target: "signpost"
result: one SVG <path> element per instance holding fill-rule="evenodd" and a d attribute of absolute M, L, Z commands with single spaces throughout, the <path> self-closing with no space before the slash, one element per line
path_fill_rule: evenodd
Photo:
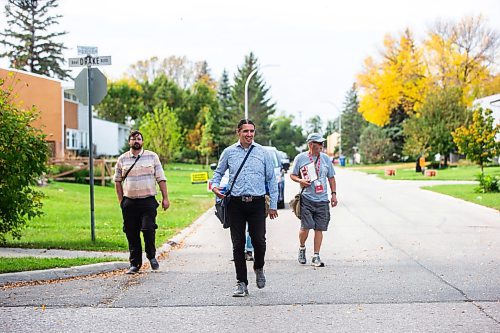
<path fill-rule="evenodd" d="M 94 181 L 93 158 L 93 146 L 92 123 L 92 105 L 98 104 L 105 96 L 107 92 L 107 81 L 105 76 L 96 68 L 91 68 L 92 65 L 96 66 L 103 65 L 111 65 L 111 56 L 97 56 L 97 47 L 78 46 L 78 54 L 86 54 L 86 57 L 74 58 L 69 58 L 69 67 L 86 67 L 79 74 L 75 80 L 75 92 L 77 96 L 84 105 L 88 105 L 89 119 L 89 172 L 90 194 L 91 232 L 91 239 L 95 242 L 94 196 Z"/>

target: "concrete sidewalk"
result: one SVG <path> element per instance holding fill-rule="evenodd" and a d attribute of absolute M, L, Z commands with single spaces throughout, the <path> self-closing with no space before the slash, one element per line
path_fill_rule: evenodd
<path fill-rule="evenodd" d="M 78 266 L 66 268 L 60 268 L 0 274 L 0 286 L 20 282 L 43 281 L 85 276 L 115 271 L 125 269 L 129 267 L 128 256 L 130 255 L 126 252 L 108 252 L 86 251 L 77 251 L 53 249 L 32 249 L 10 248 L 0 248 L 0 257 L 28 257 L 26 256 L 45 258 L 68 258 L 97 257 L 101 258 L 106 257 L 112 257 L 124 260 L 121 261 L 106 262 L 88 265 Z M 213 210 L 209 209 L 189 226 L 157 249 L 157 257 L 164 255 L 170 251 L 172 247 L 180 243 L 190 234 L 196 230 L 198 226 L 213 215 Z M 143 262 L 148 262 L 144 253 L 143 255 Z"/>

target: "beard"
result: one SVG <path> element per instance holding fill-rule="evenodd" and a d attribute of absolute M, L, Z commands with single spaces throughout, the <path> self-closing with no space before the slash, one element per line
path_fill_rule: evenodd
<path fill-rule="evenodd" d="M 142 144 L 137 142 L 135 142 L 132 146 L 131 144 L 131 148 L 134 150 L 140 150 L 142 148 Z"/>

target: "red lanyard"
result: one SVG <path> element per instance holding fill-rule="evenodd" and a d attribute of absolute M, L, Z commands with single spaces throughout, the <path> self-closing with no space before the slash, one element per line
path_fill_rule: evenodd
<path fill-rule="evenodd" d="M 321 158 L 320 160 L 320 155 L 318 155 L 317 160 L 316 159 L 317 163 L 316 165 L 315 163 L 315 167 L 318 179 L 320 178 L 320 173 L 319 175 L 320 169 L 320 164 Z M 309 154 L 308 153 L 309 158 L 312 163 L 314 163 L 314 161 L 311 155 Z"/>

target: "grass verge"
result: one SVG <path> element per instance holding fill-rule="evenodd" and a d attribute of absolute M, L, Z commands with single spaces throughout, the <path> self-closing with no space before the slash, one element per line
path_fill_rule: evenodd
<path fill-rule="evenodd" d="M 425 186 L 421 188 L 424 189 L 447 195 L 464 200 L 495 209 L 500 210 L 500 193 L 477 193 L 473 191 L 478 185 L 466 185 L 445 185 Z"/>
<path fill-rule="evenodd" d="M 349 169 L 364 172 L 370 174 L 375 174 L 379 177 L 384 179 L 399 180 L 463 180 L 472 181 L 476 180 L 477 175 L 481 172 L 479 167 L 475 166 L 461 166 L 435 170 L 437 171 L 437 175 L 433 177 L 425 176 L 420 173 L 415 172 L 414 168 L 409 169 L 407 168 L 402 169 L 394 168 L 390 164 L 382 168 L 369 168 L 365 167 L 361 168 L 351 168 Z M 487 167 L 484 169 L 485 175 L 500 176 L 500 169 L 499 165 L 494 167 Z M 385 176 L 385 169 L 395 169 L 396 173 L 395 176 Z"/>
<path fill-rule="evenodd" d="M 101 262 L 124 261 L 120 259 L 110 257 L 94 258 L 50 258 L 28 257 L 0 257 L 0 274 L 16 272 L 48 269 L 57 268 L 64 268 L 99 263 Z"/>
<path fill-rule="evenodd" d="M 107 187 L 95 186 L 95 228 L 96 242 L 91 242 L 89 186 L 84 184 L 62 183 L 54 182 L 41 190 L 48 196 L 44 199 L 44 216 L 35 219 L 29 223 L 20 240 L 13 239 L 8 235 L 6 246 L 11 247 L 85 250 L 114 251 L 127 251 L 128 247 L 125 235 L 122 230 L 122 216 L 113 187 Z M 194 172 L 207 171 L 198 165 L 175 164 L 166 166 L 167 184 L 171 206 L 167 211 L 158 210 L 157 222 L 158 226 L 156 239 L 159 246 L 192 222 L 213 205 L 213 195 L 206 190 L 206 184 L 191 184 L 190 174 Z M 160 194 L 157 199 L 161 198 Z"/>

